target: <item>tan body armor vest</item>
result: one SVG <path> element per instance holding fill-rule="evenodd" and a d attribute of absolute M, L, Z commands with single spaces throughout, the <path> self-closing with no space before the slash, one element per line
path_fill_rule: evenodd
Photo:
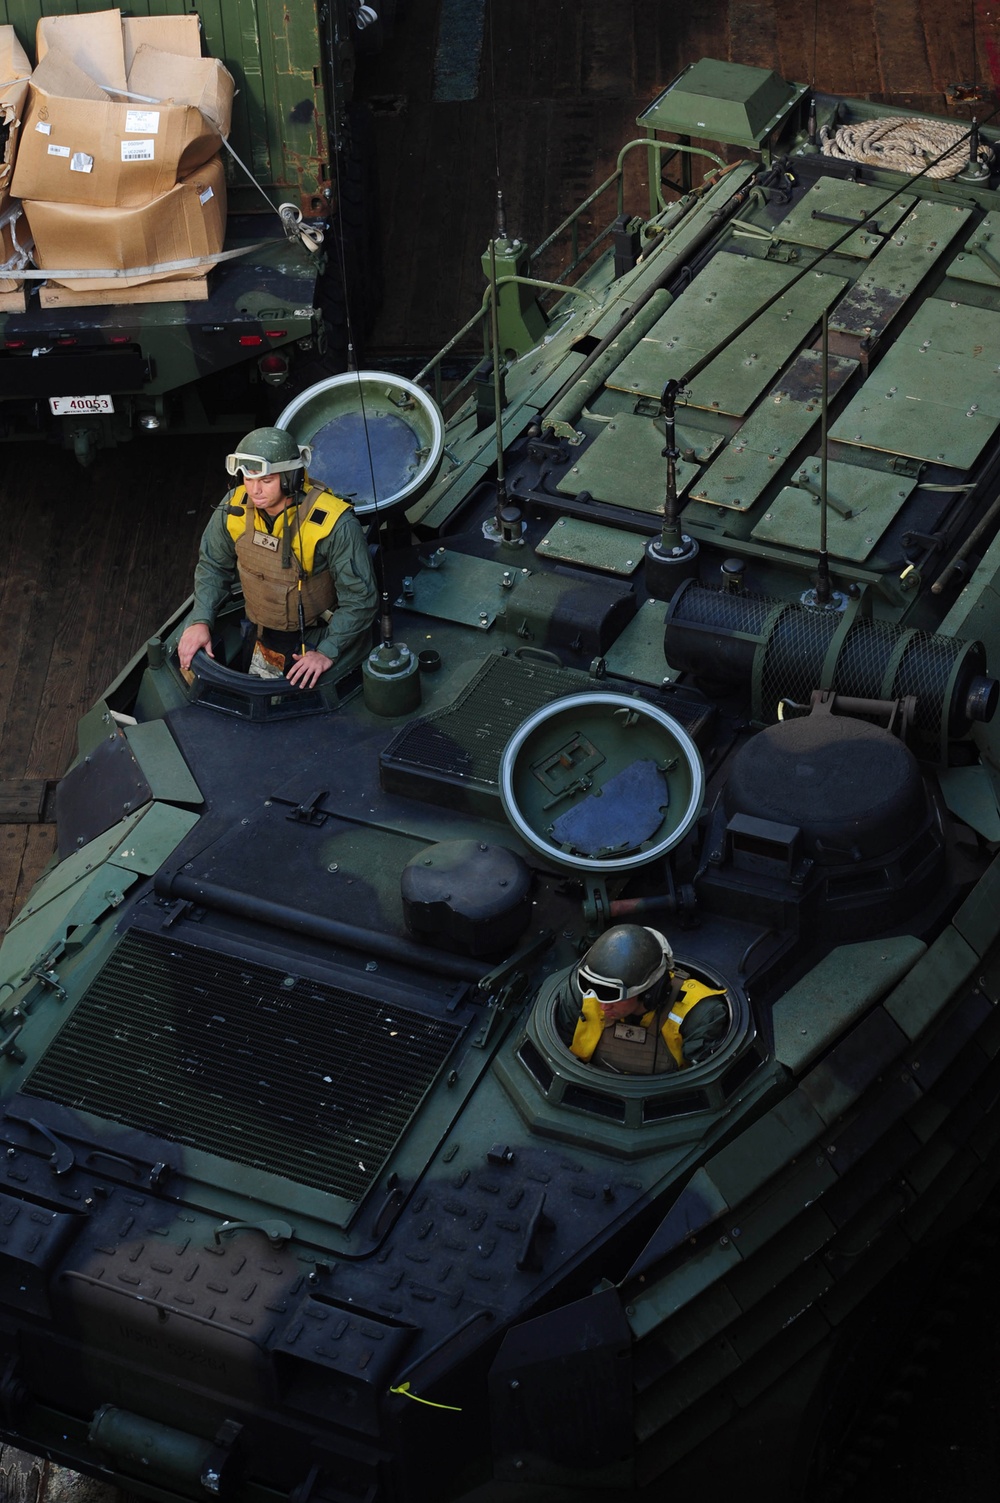
<path fill-rule="evenodd" d="M 240 581 L 244 594 L 247 616 L 258 627 L 282 631 L 298 631 L 300 593 L 305 626 L 313 626 L 323 612 L 335 609 L 337 598 L 333 577 L 327 568 L 312 572 L 317 541 L 328 535 L 349 504 L 313 486 L 299 506 L 287 509 L 278 520 L 284 525 L 269 533 L 262 520 L 258 526 L 257 511 L 237 489 L 233 503 L 246 506 L 245 518 L 235 518 L 228 524 L 234 539 Z M 322 496 L 324 506 L 315 505 Z M 320 516 L 313 518 L 314 507 Z"/>
<path fill-rule="evenodd" d="M 644 1018 L 633 1017 L 609 1023 L 603 1030 L 592 1056 L 592 1063 L 618 1073 L 635 1074 L 647 1074 L 677 1071 L 678 1066 L 657 1023 L 656 1014 L 647 1014 Z"/>
<path fill-rule="evenodd" d="M 689 1011 L 707 996 L 724 996 L 724 991 L 710 987 L 684 973 L 676 972 L 671 976 L 669 1000 L 664 1007 L 624 1019 L 605 1021 L 596 998 L 584 997 L 570 1050 L 579 1058 L 620 1073 L 643 1074 L 669 1072 L 685 1067 L 681 1023 Z"/>

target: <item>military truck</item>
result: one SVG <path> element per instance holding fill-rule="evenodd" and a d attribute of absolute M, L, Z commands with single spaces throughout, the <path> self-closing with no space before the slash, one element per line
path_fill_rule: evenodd
<path fill-rule="evenodd" d="M 209 0 L 199 8 L 204 54 L 219 59 L 234 77 L 236 92 L 225 166 L 229 206 L 224 258 L 211 272 L 205 301 L 148 301 L 134 288 L 128 301 L 102 291 L 91 304 L 40 307 L 38 271 L 29 276 L 26 311 L 0 311 L 0 434 L 6 440 L 44 436 L 73 449 L 82 462 L 139 432 L 200 431 L 213 424 L 236 428 L 284 403 L 297 382 L 345 367 L 349 334 L 358 348 L 380 302 L 377 174 L 370 116 L 353 95 L 357 59 L 382 44 L 396 11 L 386 0 L 339 0 L 291 7 L 267 0 Z M 0 25 L 9 24 L 33 64 L 36 20 L 52 6 L 0 0 Z M 168 0 L 146 0 L 128 11 L 131 16 L 180 14 L 184 9 Z M 54 8 L 61 14 L 108 9 L 97 0 L 79 0 Z"/>

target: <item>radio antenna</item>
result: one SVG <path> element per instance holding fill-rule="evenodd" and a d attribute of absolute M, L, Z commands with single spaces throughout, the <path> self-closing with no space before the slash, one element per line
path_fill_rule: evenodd
<path fill-rule="evenodd" d="M 829 330 L 828 309 L 824 306 L 822 318 L 821 357 L 821 441 L 820 464 L 820 536 L 816 586 L 816 604 L 822 606 L 830 605 L 832 592 L 830 580 L 827 525 L 828 521 L 828 427 L 829 405 Z"/>
<path fill-rule="evenodd" d="M 496 195 L 496 229 L 489 246 L 490 314 L 490 348 L 491 352 L 497 471 L 495 517 L 494 526 L 497 537 L 503 536 L 504 514 L 508 504 L 505 473 L 503 430 L 503 385 L 500 364 L 498 297 L 496 271 L 496 244 L 498 239 L 506 239 L 506 224 L 502 190 L 498 187 Z"/>
<path fill-rule="evenodd" d="M 493 133 L 495 184 L 495 229 L 489 243 L 489 294 L 490 306 L 489 347 L 495 428 L 496 458 L 496 489 L 494 514 L 483 523 L 483 534 L 489 541 L 519 544 L 522 540 L 521 512 L 517 506 L 510 503 L 506 483 L 503 428 L 503 412 L 506 399 L 501 359 L 498 294 L 496 268 L 496 245 L 507 242 L 506 210 L 503 197 L 496 87 L 495 50 L 493 30 L 493 6 L 487 9 L 488 39 L 488 73 L 490 89 L 490 105 Z"/>

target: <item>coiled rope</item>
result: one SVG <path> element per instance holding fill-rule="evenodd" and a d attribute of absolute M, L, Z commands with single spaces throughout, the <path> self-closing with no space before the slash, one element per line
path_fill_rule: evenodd
<path fill-rule="evenodd" d="M 835 129 L 825 126 L 820 131 L 822 153 L 831 157 L 910 174 L 925 172 L 928 177 L 942 179 L 954 178 L 969 161 L 969 129 L 954 122 L 894 117 L 841 125 Z M 993 161 L 993 151 L 987 144 L 979 143 L 978 159 L 989 167 Z"/>

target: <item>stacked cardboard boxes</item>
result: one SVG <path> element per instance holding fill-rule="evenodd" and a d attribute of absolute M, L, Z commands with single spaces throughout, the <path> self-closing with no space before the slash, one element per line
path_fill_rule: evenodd
<path fill-rule="evenodd" d="M 24 307 L 23 285 L 7 274 L 16 269 L 21 257 L 17 249 L 27 239 L 23 221 L 18 227 L 18 205 L 11 200 L 10 186 L 22 114 L 28 91 L 29 61 L 17 40 L 13 26 L 4 25 L 0 27 L 0 311 L 15 311 Z"/>
<path fill-rule="evenodd" d="M 225 180 L 219 152 L 229 128 L 234 81 L 219 61 L 202 57 L 197 15 L 128 18 L 113 10 L 42 18 L 36 30 L 37 65 L 31 75 L 14 168 L 12 192 L 19 197 L 35 243 L 35 262 L 59 288 L 108 299 L 154 282 L 180 280 L 175 296 L 204 296 L 205 268 L 178 267 L 177 262 L 202 261 L 223 249 L 226 211 Z M 113 278 L 72 274 L 103 269 L 125 274 Z M 65 294 L 43 288 L 41 299 L 65 302 Z"/>

